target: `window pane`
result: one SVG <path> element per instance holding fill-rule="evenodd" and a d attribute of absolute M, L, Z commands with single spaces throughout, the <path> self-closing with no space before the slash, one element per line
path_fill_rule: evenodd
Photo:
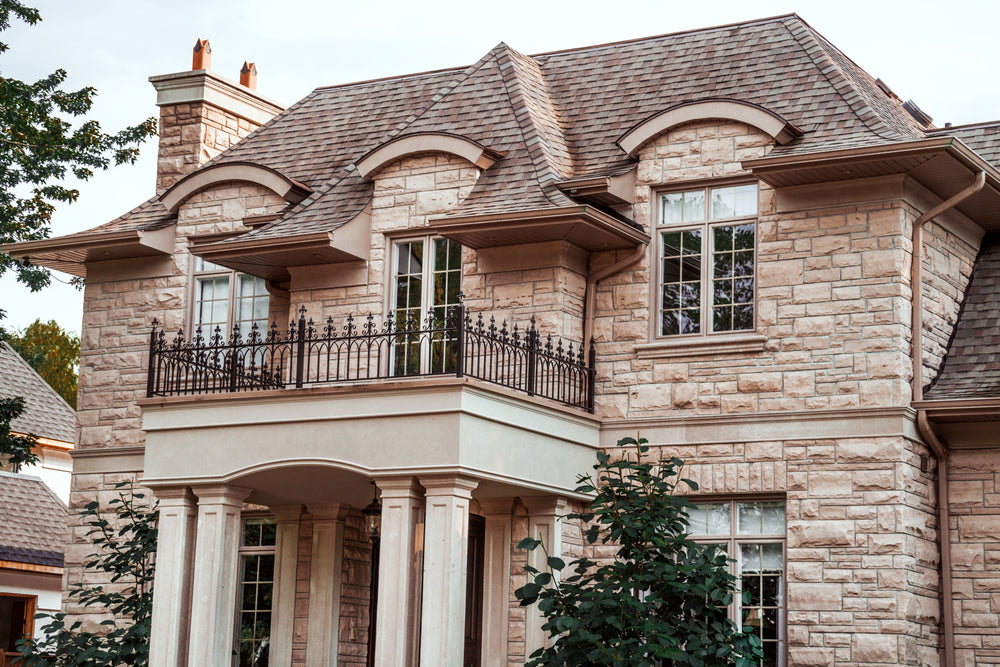
<path fill-rule="evenodd" d="M 769 503 L 761 503 L 762 515 L 762 530 L 764 534 L 785 534 L 785 505 L 781 502 L 771 502 Z"/>
<path fill-rule="evenodd" d="M 661 196 L 661 221 L 664 223 L 677 223 L 683 221 L 683 197 L 682 193 L 671 193 Z"/>
<path fill-rule="evenodd" d="M 757 214 L 757 186 L 753 184 L 720 188 L 713 188 L 711 192 L 711 219 L 722 219 L 736 217 L 752 216 Z"/>
<path fill-rule="evenodd" d="M 702 251 L 702 245 L 701 241 L 702 237 L 702 231 L 699 229 L 695 230 L 690 230 L 683 232 L 683 247 L 685 255 L 693 255 L 700 256 Z"/>
<path fill-rule="evenodd" d="M 700 333 L 700 310 L 683 310 L 681 313 L 681 333 L 686 334 Z"/>
<path fill-rule="evenodd" d="M 693 535 L 728 535 L 730 531 L 730 503 L 713 503 L 707 504 L 694 505 L 688 509 L 689 525 L 689 532 Z"/>
<path fill-rule="evenodd" d="M 683 210 L 683 222 L 690 222 L 701 221 L 705 219 L 705 192 L 699 191 L 688 192 L 684 193 Z"/>
<path fill-rule="evenodd" d="M 761 534 L 761 512 L 760 503 L 751 502 L 745 503 L 737 503 L 737 532 L 740 534 Z"/>
<path fill-rule="evenodd" d="M 783 534 L 785 529 L 785 506 L 783 502 L 746 502 L 744 503 L 737 503 L 738 533 L 750 535 L 763 534 Z"/>

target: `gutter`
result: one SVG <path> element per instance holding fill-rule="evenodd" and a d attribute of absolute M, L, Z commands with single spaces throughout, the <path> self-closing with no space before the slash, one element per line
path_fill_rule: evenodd
<path fill-rule="evenodd" d="M 596 286 L 598 282 L 635 264 L 646 254 L 647 243 L 640 243 L 629 256 L 605 268 L 590 274 L 587 280 L 585 294 L 583 338 L 583 345 L 587 345 L 593 336 L 593 327 Z"/>
<path fill-rule="evenodd" d="M 941 595 L 943 630 L 944 667 L 955 667 L 954 623 L 949 500 L 949 451 L 934 432 L 928 419 L 926 408 L 917 407 L 917 428 L 922 438 L 930 447 L 937 461 L 937 476 L 939 552 L 941 568 Z M 911 290 L 912 401 L 918 402 L 923 400 L 922 368 L 923 364 L 922 341 L 922 281 L 923 229 L 925 225 L 938 216 L 954 207 L 983 188 L 986 181 L 986 170 L 980 170 L 973 184 L 919 216 L 913 223 L 912 237 Z"/>

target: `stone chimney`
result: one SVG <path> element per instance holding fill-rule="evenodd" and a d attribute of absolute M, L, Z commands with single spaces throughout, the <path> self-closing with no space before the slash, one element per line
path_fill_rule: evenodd
<path fill-rule="evenodd" d="M 256 93 L 256 69 L 253 63 L 245 63 L 239 84 L 210 72 L 211 46 L 208 40 L 199 39 L 193 48 L 192 71 L 149 77 L 157 93 L 157 105 L 160 109 L 159 144 L 156 183 L 157 193 L 161 193 L 182 178 L 259 127 L 283 109 L 279 104 Z"/>

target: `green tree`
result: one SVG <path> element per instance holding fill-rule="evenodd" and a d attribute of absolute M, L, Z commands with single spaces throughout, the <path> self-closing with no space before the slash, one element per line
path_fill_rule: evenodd
<path fill-rule="evenodd" d="M 97 121 L 85 118 L 91 109 L 96 90 L 91 86 L 74 91 L 60 89 L 68 74 L 61 68 L 33 84 L 8 77 L 0 68 L 0 244 L 41 239 L 49 237 L 51 216 L 56 204 L 74 202 L 80 193 L 64 183 L 68 175 L 86 181 L 98 170 L 105 170 L 113 164 L 133 163 L 138 156 L 139 144 L 156 133 L 156 119 L 150 118 L 139 124 L 112 134 L 105 133 Z M 35 292 L 50 283 L 50 274 L 45 269 L 16 262 L 8 255 L 0 252 L 0 276 L 8 270 L 16 271 L 18 280 Z M 7 30 L 14 18 L 33 26 L 40 20 L 40 13 L 16 0 L 0 0 L 0 32 Z M 0 41 L 0 54 L 8 50 L 8 45 Z"/>
<path fill-rule="evenodd" d="M 80 513 L 89 529 L 88 535 L 97 552 L 89 556 L 84 568 L 109 575 L 109 586 L 78 583 L 70 586 L 69 597 L 85 607 L 112 614 L 114 618 L 102 622 L 104 629 L 101 633 L 84 631 L 79 620 L 67 626 L 67 614 L 54 613 L 42 630 L 49 638 L 38 643 L 33 639 L 20 640 L 17 645 L 21 655 L 16 664 L 31 667 L 146 667 L 148 660 L 155 553 L 157 534 L 157 507 L 144 504 L 144 494 L 135 490 L 127 480 L 116 485 L 119 495 L 108 503 L 112 518 L 102 516 L 98 501 L 89 502 Z"/>
<path fill-rule="evenodd" d="M 80 338 L 62 329 L 56 321 L 52 320 L 44 323 L 38 319 L 20 333 L 8 334 L 7 341 L 16 352 L 68 403 L 76 409 L 78 374 L 77 370 L 80 357 Z"/>
<path fill-rule="evenodd" d="M 0 398 L 0 466 L 8 466 L 17 471 L 23 465 L 30 465 L 38 462 L 39 458 L 33 449 L 37 443 L 37 437 L 31 434 L 23 435 L 16 435 L 11 432 L 11 422 L 22 414 L 24 409 L 24 399 L 20 397 L 13 397 L 9 398 Z"/>
<path fill-rule="evenodd" d="M 627 438 L 618 442 L 619 447 L 634 446 L 638 456 L 613 461 L 607 452 L 598 453 L 597 480 L 591 475 L 580 476 L 577 492 L 597 494 L 587 511 L 566 516 L 590 524 L 584 534 L 587 543 L 617 546 L 616 558 L 603 564 L 584 557 L 568 565 L 558 557 L 547 557 L 548 572 L 526 567 L 532 580 L 515 592 L 523 606 L 537 603 L 545 619 L 543 629 L 555 640 L 551 647 L 535 651 L 527 665 L 535 667 L 585 666 L 656 667 L 660 665 L 723 666 L 747 667 L 758 664 L 763 655 L 757 635 L 741 632 L 726 614 L 736 592 L 736 579 L 728 570 L 729 559 L 720 548 L 696 543 L 687 538 L 687 499 L 673 493 L 682 462 L 675 458 L 645 462 L 646 441 Z M 539 541 L 529 536 L 518 545 L 525 550 L 544 548 Z M 697 491 L 697 484 L 689 480 L 682 480 Z"/>

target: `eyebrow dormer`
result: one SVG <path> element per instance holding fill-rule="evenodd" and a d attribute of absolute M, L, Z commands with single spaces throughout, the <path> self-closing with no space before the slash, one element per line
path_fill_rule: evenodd
<path fill-rule="evenodd" d="M 778 114 L 758 105 L 734 99 L 724 98 L 708 99 L 681 103 L 651 116 L 631 128 L 616 141 L 617 145 L 631 157 L 635 157 L 640 147 L 653 138 L 672 128 L 682 124 L 701 120 L 716 119 L 725 119 L 743 123 L 759 129 L 774 138 L 775 142 L 783 145 L 802 135 L 803 131 Z"/>

